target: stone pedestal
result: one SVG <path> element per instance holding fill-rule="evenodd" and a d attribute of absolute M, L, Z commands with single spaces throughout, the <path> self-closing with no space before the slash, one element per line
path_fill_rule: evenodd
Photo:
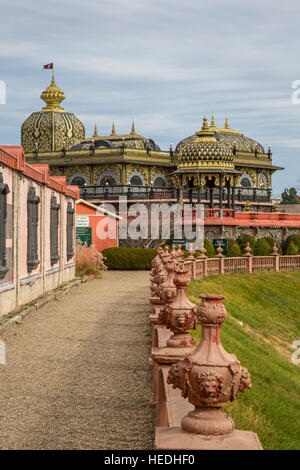
<path fill-rule="evenodd" d="M 154 407 L 157 403 L 158 398 L 159 380 L 159 374 L 160 370 L 165 369 L 169 369 L 176 361 L 184 359 L 184 357 L 192 352 L 193 348 L 183 348 L 165 347 L 161 348 L 157 347 L 153 347 L 151 356 L 153 365 L 152 374 L 153 397 L 152 402 Z"/>
<path fill-rule="evenodd" d="M 251 388 L 251 379 L 248 370 L 242 366 L 235 355 L 229 353 L 222 347 L 220 333 L 221 327 L 227 316 L 226 309 L 222 301 L 225 297 L 214 294 L 204 294 L 200 296 L 202 300 L 196 312 L 197 318 L 202 327 L 202 334 L 200 343 L 194 350 L 181 361 L 178 361 L 171 366 L 168 374 L 167 383 L 182 391 L 183 398 L 188 398 L 189 402 L 194 405 L 194 409 L 186 414 L 181 421 L 181 427 L 165 428 L 157 428 L 156 449 L 183 449 L 206 450 L 210 449 L 231 450 L 261 449 L 261 445 L 256 434 L 251 432 L 235 430 L 233 420 L 221 410 L 230 401 L 236 400 L 238 393 Z"/>
<path fill-rule="evenodd" d="M 257 434 L 253 432 L 247 431 L 234 430 L 230 436 L 203 436 L 186 432 L 180 427 L 157 427 L 155 435 L 155 450 L 263 450 Z"/>

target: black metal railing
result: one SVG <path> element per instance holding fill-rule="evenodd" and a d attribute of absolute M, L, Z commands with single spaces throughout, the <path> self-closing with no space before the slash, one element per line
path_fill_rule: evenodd
<path fill-rule="evenodd" d="M 143 186 L 123 185 L 125 186 L 118 185 L 113 186 L 88 186 L 80 187 L 80 196 L 84 199 L 88 200 L 89 199 L 114 200 L 118 199 L 121 196 L 126 196 L 128 200 L 151 199 L 177 199 L 177 192 L 176 188 L 155 188 Z"/>
<path fill-rule="evenodd" d="M 107 186 L 84 186 L 80 187 L 80 197 L 86 200 L 90 199 L 107 200 L 116 200 L 121 196 L 126 196 L 128 200 L 146 200 L 148 199 L 179 200 L 179 190 L 175 188 L 166 188 L 126 185 L 119 185 Z M 271 203 L 271 189 L 237 188 L 234 191 L 234 200 L 236 205 L 240 202 L 263 203 Z M 211 197 L 209 187 L 201 191 L 197 190 L 191 191 L 187 189 L 183 189 L 183 197 L 186 201 L 192 199 L 193 202 L 208 202 L 211 198 L 214 202 L 220 200 L 220 192 L 219 188 L 214 188 Z M 232 203 L 232 187 L 228 193 L 227 188 L 223 188 L 221 197 L 224 204 L 228 203 L 228 198 Z"/>

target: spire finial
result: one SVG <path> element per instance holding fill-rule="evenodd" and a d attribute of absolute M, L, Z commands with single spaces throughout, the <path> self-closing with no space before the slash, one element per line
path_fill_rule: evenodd
<path fill-rule="evenodd" d="M 228 116 L 226 113 L 225 124 L 225 129 L 229 129 L 230 128 L 229 123 Z"/>
<path fill-rule="evenodd" d="M 203 121 L 202 130 L 206 130 L 210 127 L 208 127 L 207 118 L 208 117 L 204 116 Z"/>
<path fill-rule="evenodd" d="M 214 113 L 212 113 L 211 123 L 211 127 L 215 127 L 215 124 Z"/>
<path fill-rule="evenodd" d="M 136 133 L 135 128 L 134 121 L 132 121 L 132 123 L 131 134 L 135 134 Z"/>
<path fill-rule="evenodd" d="M 61 101 L 65 100 L 65 95 L 61 89 L 56 85 L 54 77 L 54 70 L 52 70 L 52 78 L 51 83 L 42 93 L 40 97 L 45 101 L 46 105 L 46 106 L 42 108 L 42 111 L 64 111 L 64 110 L 60 105 Z"/>
<path fill-rule="evenodd" d="M 114 136 L 116 135 L 115 129 L 115 125 L 113 121 L 112 127 L 112 131 L 111 135 Z"/>
<path fill-rule="evenodd" d="M 93 137 L 99 137 L 97 129 L 97 125 L 95 123 L 94 130 Z"/>

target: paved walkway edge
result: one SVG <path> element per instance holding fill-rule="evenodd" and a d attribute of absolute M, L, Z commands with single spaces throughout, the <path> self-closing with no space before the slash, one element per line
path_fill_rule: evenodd
<path fill-rule="evenodd" d="M 16 324 L 16 322 L 20 322 L 27 315 L 32 312 L 37 310 L 48 303 L 54 300 L 56 296 L 64 292 L 68 292 L 74 287 L 78 286 L 83 282 L 87 282 L 76 278 L 70 281 L 66 284 L 64 283 L 60 286 L 53 290 L 39 297 L 30 303 L 19 307 L 14 311 L 9 314 L 3 316 L 0 320 L 0 334 L 10 326 Z M 33 303 L 35 305 L 29 305 Z M 1 323 L 4 321 L 3 325 Z"/>

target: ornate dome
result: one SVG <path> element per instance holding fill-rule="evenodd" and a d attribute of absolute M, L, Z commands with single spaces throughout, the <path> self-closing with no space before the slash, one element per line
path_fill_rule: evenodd
<path fill-rule="evenodd" d="M 214 116 L 213 115 L 210 127 L 209 125 L 209 130 L 213 131 L 217 141 L 221 141 L 225 144 L 234 152 L 240 152 L 255 153 L 256 150 L 259 153 L 264 153 L 264 149 L 262 145 L 258 142 L 250 138 L 243 135 L 243 133 L 229 127 L 228 117 L 226 116 L 224 128 L 220 128 L 215 126 Z M 193 143 L 192 142 L 196 139 L 196 135 L 194 135 L 184 139 L 180 142 L 178 144 L 175 151 L 179 152 L 181 147 L 185 145 L 189 142 Z"/>
<path fill-rule="evenodd" d="M 215 170 L 230 171 L 234 170 L 233 153 L 229 145 L 215 135 L 215 133 L 208 125 L 206 116 L 205 118 L 204 116 L 202 129 L 192 136 L 185 139 L 179 143 L 176 149 L 179 155 L 179 162 L 177 171 L 196 171 L 201 169 L 210 170 Z"/>
<path fill-rule="evenodd" d="M 85 130 L 84 126 L 78 118 L 72 113 L 68 113 L 59 104 L 65 99 L 65 95 L 56 84 L 54 78 L 54 74 L 52 74 L 52 80 L 50 85 L 42 92 L 41 97 L 46 103 L 40 112 L 34 112 L 24 121 L 21 131 L 21 142 L 25 153 L 32 153 L 37 150 L 40 152 L 48 152 L 59 151 L 64 148 L 68 149 L 85 139 Z"/>
<path fill-rule="evenodd" d="M 114 122 L 112 126 L 112 133 L 108 136 L 99 136 L 96 125 L 95 127 L 93 136 L 87 139 L 79 145 L 74 146 L 74 150 L 85 149 L 89 148 L 91 143 L 93 142 L 96 148 L 119 148 L 123 146 L 127 148 L 160 151 L 160 148 L 154 141 L 136 133 L 134 123 L 132 123 L 131 132 L 128 134 L 124 134 L 120 135 L 116 134 Z"/>

